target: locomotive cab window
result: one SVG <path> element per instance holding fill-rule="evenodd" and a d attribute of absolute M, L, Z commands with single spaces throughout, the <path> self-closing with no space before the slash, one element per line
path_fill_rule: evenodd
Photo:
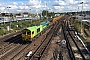
<path fill-rule="evenodd" d="M 34 34 L 34 31 L 31 33 Z"/>
<path fill-rule="evenodd" d="M 40 28 L 38 28 L 37 31 L 37 33 L 40 32 Z"/>
<path fill-rule="evenodd" d="M 24 34 L 26 34 L 26 31 L 24 30 L 21 32 Z"/>
<path fill-rule="evenodd" d="M 31 34 L 31 31 L 27 31 L 27 34 Z"/>
<path fill-rule="evenodd" d="M 31 32 L 29 30 L 25 29 L 21 31 L 23 32 L 21 33 L 26 34 L 30 34 Z"/>
<path fill-rule="evenodd" d="M 26 32 L 24 31 L 21 33 L 26 34 Z"/>

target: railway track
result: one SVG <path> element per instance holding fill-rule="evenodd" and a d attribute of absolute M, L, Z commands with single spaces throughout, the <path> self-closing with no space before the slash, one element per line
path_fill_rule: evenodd
<path fill-rule="evenodd" d="M 21 38 L 22 40 L 21 36 L 21 32 L 20 31 L 18 32 L 7 35 L 2 38 L 0 38 L 1 39 L 3 40 L 0 40 L 0 60 L 5 60 L 5 59 L 7 60 L 9 59 L 6 59 L 6 55 L 9 56 L 10 55 L 9 52 L 16 48 L 20 45 L 22 44 Z M 4 38 L 6 39 L 3 39 Z"/>
<path fill-rule="evenodd" d="M 2 54 L 1 50 L 2 51 L 6 52 L 5 51 L 4 49 L 9 48 L 7 47 L 11 48 L 8 46 L 13 44 L 9 44 L 13 42 L 15 43 L 17 41 L 15 39 L 19 40 L 18 39 L 19 37 L 18 36 L 22 33 L 20 31 L 18 32 L 15 33 L 15 32 L 11 34 L 5 36 L 1 38 L 0 39 L 1 39 L 0 42 L 0 54 Z M 15 40 L 15 41 L 14 42 L 14 40 Z"/>
<path fill-rule="evenodd" d="M 29 49 L 35 49 L 35 46 L 34 46 L 37 42 L 36 43 L 33 43 L 34 41 L 32 42 L 32 44 L 29 43 L 29 44 L 25 44 L 25 41 L 21 41 L 22 39 L 21 39 L 21 35 L 19 35 L 8 40 L 2 40 L 2 42 L 5 42 L 5 44 L 1 46 L 4 46 L 4 48 L 2 50 L 0 50 L 1 51 L 1 56 L 0 57 L 1 60 L 17 60 L 17 59 L 20 59 L 24 56 L 30 51 Z M 45 38 L 46 34 L 47 34 L 51 28 L 48 29 L 48 31 L 45 31 L 43 33 L 45 32 L 45 34 L 41 36 L 42 39 L 41 39 L 41 42 L 42 42 L 42 40 L 44 40 L 44 38 Z M 42 38 L 42 36 L 44 37 Z M 40 39 L 38 39 L 40 41 Z M 30 48 L 31 46 L 32 48 Z M 39 43 L 40 44 L 40 42 Z M 26 51 L 24 52 L 24 51 Z M 33 44 L 34 44 L 34 45 Z M 33 46 L 32 46 L 33 45 Z M 37 46 L 36 46 L 37 47 Z M 4 52 L 3 52 L 4 51 Z M 21 55 L 22 54 L 22 55 Z"/>
<path fill-rule="evenodd" d="M 69 27 L 69 23 L 67 21 L 68 31 L 70 31 L 69 34 L 72 39 L 72 40 L 77 48 L 77 50 L 78 50 L 80 55 L 79 56 L 78 58 L 77 54 L 75 50 L 74 54 L 75 52 L 76 54 L 73 55 L 77 56 L 77 59 L 88 60 L 90 59 L 90 53 L 88 53 L 88 52 L 85 48 L 81 42 L 77 37 L 77 35 L 75 39 L 74 31 L 72 32 L 71 32 Z M 81 55 L 81 59 L 80 57 Z M 72 37 L 72 35 L 73 35 L 73 36 Z"/>
<path fill-rule="evenodd" d="M 58 32 L 58 35 L 60 39 L 57 41 L 58 46 L 55 50 L 53 54 L 54 57 L 53 60 L 70 60 L 70 57 L 68 53 L 67 44 L 66 43 L 62 43 L 63 40 L 65 40 L 64 36 L 65 38 L 66 34 L 65 36 L 66 32 L 64 31 L 65 27 L 66 26 L 63 27 L 62 23 L 63 25 L 63 20 L 67 19 L 67 16 L 66 16 L 62 19 L 61 24 L 61 29 L 62 27 L 61 31 Z"/>
<path fill-rule="evenodd" d="M 6 40 L 16 37 L 16 36 L 21 34 L 21 31 L 17 31 L 19 32 L 14 32 L 10 34 L 4 36 L 0 38 L 0 42 L 6 41 Z"/>
<path fill-rule="evenodd" d="M 24 41 L 22 41 L 21 34 L 22 33 L 19 33 L 15 35 L 14 35 L 11 37 L 7 36 L 9 37 L 6 37 L 6 39 L 2 40 L 1 39 L 0 46 L 0 59 L 3 60 L 43 60 L 44 55 L 45 56 L 47 49 L 48 51 L 48 47 L 49 47 L 53 37 L 57 35 L 55 34 L 57 34 L 60 27 L 61 25 L 63 33 L 63 34 L 66 41 L 66 45 L 67 49 L 64 51 L 68 51 L 69 57 L 67 58 L 70 58 L 72 60 L 80 60 L 78 59 L 85 60 L 89 60 L 88 56 L 89 57 L 90 57 L 88 53 L 85 49 L 81 42 L 78 40 L 78 38 L 73 37 L 75 36 L 75 32 L 74 34 L 75 31 L 71 31 L 69 27 L 69 21 L 68 23 L 69 18 L 68 16 L 64 16 L 66 17 L 62 17 L 64 18 L 60 20 L 48 27 L 49 28 L 45 30 L 42 34 L 42 36 L 40 33 L 40 36 L 35 38 L 35 40 L 30 43 L 30 42 L 28 43 Z M 65 55 L 64 52 L 59 52 L 58 56 L 57 54 L 57 59 L 59 56 L 59 59 L 63 59 L 63 56 L 61 55 Z M 61 47 L 60 47 L 59 51 L 60 49 L 60 51 L 65 49 Z M 30 52 L 32 52 L 29 56 L 28 53 Z M 77 56 L 77 55 L 80 57 L 79 59 Z M 7 38 L 8 40 L 6 40 Z M 12 39 L 9 39 L 10 38 Z"/>
<path fill-rule="evenodd" d="M 5 44 L 4 48 L 1 50 L 0 51 L 0 59 L 2 60 L 6 60 L 4 59 L 8 60 L 6 58 L 6 56 L 10 56 L 12 52 L 11 51 L 15 50 L 20 47 L 22 46 L 19 46 L 23 44 L 20 44 L 10 43 L 8 44 L 9 43 Z M 18 39 L 14 39 L 13 42 L 19 42 L 20 39 L 16 38 Z"/>
<path fill-rule="evenodd" d="M 42 56 L 44 54 L 44 52 L 49 45 L 53 36 L 55 33 L 58 27 L 58 24 L 56 24 L 56 26 L 54 26 L 51 28 L 51 31 L 47 34 L 47 36 L 44 41 L 38 48 L 35 53 L 33 54 L 33 56 L 29 58 L 29 60 L 40 60 L 42 58 Z M 56 30 L 54 30 L 56 28 Z M 56 27 L 57 26 L 57 28 Z"/>
<path fill-rule="evenodd" d="M 39 40 L 42 40 L 42 42 L 41 43 L 39 42 L 40 44 L 39 45 L 33 42 L 34 45 L 36 45 L 33 47 L 32 44 L 29 46 L 30 49 L 29 49 L 29 51 L 32 51 L 32 54 L 30 56 L 27 56 L 28 53 L 23 56 L 20 57 L 19 60 L 27 59 L 27 60 L 34 60 L 34 59 L 39 59 L 42 58 L 43 55 L 44 54 L 44 52 L 47 48 L 48 46 L 52 37 L 50 37 L 50 35 L 53 36 L 53 33 L 50 33 L 54 31 L 53 29 L 54 29 L 56 26 L 53 27 L 53 26 L 50 28 L 50 30 L 48 31 L 49 33 L 46 34 L 46 35 L 44 36 L 44 39 L 41 39 L 39 38 Z M 36 48 L 35 46 L 37 46 Z M 58 27 L 57 27 L 58 28 Z M 52 31 L 53 30 L 53 31 Z M 56 30 L 55 30 L 56 31 Z M 55 33 L 55 32 L 54 33 Z M 36 41 L 36 40 L 35 40 Z M 38 41 L 38 40 L 37 40 Z M 31 48 L 30 48 L 31 47 Z"/>
<path fill-rule="evenodd" d="M 71 60 L 80 60 L 78 59 L 85 60 L 89 60 L 90 58 L 89 59 L 89 54 L 87 54 L 89 53 L 85 54 L 86 51 L 85 51 L 85 47 L 83 47 L 83 46 L 79 40 L 77 42 L 76 38 L 72 37 L 76 35 L 73 35 L 71 31 L 70 30 L 68 21 L 69 21 L 68 17 L 64 22 L 63 20 L 63 26 L 62 24 L 64 36 L 67 43 L 65 44 L 67 44 L 68 52 L 70 56 Z M 85 52 L 84 53 L 82 50 L 84 49 Z M 80 49 L 80 47 L 81 47 L 81 48 Z"/>
<path fill-rule="evenodd" d="M 25 44 L 24 41 L 21 41 L 22 39 L 21 39 L 21 32 L 16 32 L 17 33 L 9 34 L 9 35 L 5 36 L 3 38 L 0 38 L 1 40 L 0 40 L 0 43 L 1 43 L 0 47 L 2 48 L 0 49 L 0 58 L 1 60 L 17 60 L 17 59 L 22 59 L 22 57 L 25 57 L 25 59 L 27 59 L 26 55 L 29 51 L 32 51 L 35 52 L 35 49 L 38 49 L 35 47 L 40 46 L 41 42 L 44 42 L 45 44 L 44 46 L 43 43 L 42 44 L 43 46 L 41 47 L 41 49 L 39 48 L 39 52 L 41 54 L 45 49 L 47 47 L 47 45 L 49 45 L 50 42 L 50 40 L 52 37 L 49 36 L 53 36 L 53 33 L 56 32 L 54 31 L 55 26 L 53 27 L 53 26 L 50 26 L 49 29 L 45 29 L 49 31 L 44 31 L 46 33 L 42 35 L 41 38 L 35 39 L 36 40 L 36 42 L 34 41 L 31 44 L 29 43 L 29 44 Z M 38 42 L 38 44 L 37 44 L 37 41 L 40 41 L 40 42 Z M 40 49 L 42 52 L 40 52 Z M 44 49 L 43 46 L 45 47 Z M 44 42 L 44 40 L 46 41 Z M 43 49 L 42 51 L 41 49 Z M 51 31 L 53 31 L 51 32 Z M 42 36 L 44 36 L 42 37 Z M 41 39 L 41 38 L 43 38 Z M 5 38 L 5 39 L 4 38 Z M 47 38 L 47 39 L 46 38 Z M 45 40 L 46 39 L 46 40 Z M 48 40 L 49 40 L 49 41 Z M 35 42 L 35 43 L 34 43 Z M 47 42 L 47 43 L 46 42 Z M 22 55 L 21 55 L 22 54 Z"/>
<path fill-rule="evenodd" d="M 46 54 L 45 56 L 44 54 L 41 60 L 69 60 L 70 59 L 68 54 L 67 51 L 69 51 L 65 48 L 67 47 L 65 46 L 67 44 L 63 45 L 65 44 L 63 44 L 60 42 L 64 39 L 62 31 L 61 21 L 65 19 L 66 16 L 59 21 L 58 22 L 60 23 L 58 28 L 58 25 L 56 31 L 54 34 L 55 34 L 52 40 L 51 45 L 48 49 L 49 50 L 45 52 Z M 47 57 L 45 57 L 46 55 Z M 55 48 L 55 46 L 56 46 L 56 47 Z M 54 48 L 54 49 L 53 50 L 53 48 Z M 52 52 L 52 53 L 51 54 L 51 52 Z M 49 56 L 47 56 L 47 55 L 48 55 Z M 52 56 L 52 57 L 51 58 L 51 56 Z"/>
<path fill-rule="evenodd" d="M 75 60 L 75 57 L 71 47 L 70 43 L 68 39 L 68 37 L 66 33 L 66 28 L 64 24 L 64 21 L 62 21 L 62 26 L 64 37 L 66 41 L 66 45 L 68 50 L 69 55 L 71 59 L 71 60 Z"/>
<path fill-rule="evenodd" d="M 13 39 L 11 39 L 7 42 L 2 42 L 0 46 L 1 46 L 0 53 L 0 55 L 4 54 L 6 52 L 17 45 L 18 44 L 14 44 L 18 42 L 19 42 L 21 36 L 19 36 Z"/>

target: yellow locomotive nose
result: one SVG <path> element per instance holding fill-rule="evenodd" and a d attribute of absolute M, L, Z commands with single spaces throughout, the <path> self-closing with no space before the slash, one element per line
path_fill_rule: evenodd
<path fill-rule="evenodd" d="M 22 34 L 22 38 L 23 40 L 27 40 L 31 38 L 30 37 L 31 35 L 26 34 Z"/>
<path fill-rule="evenodd" d="M 22 33 L 22 38 L 23 40 L 27 40 L 28 39 L 27 35 L 23 34 Z"/>
<path fill-rule="evenodd" d="M 22 39 L 25 40 L 29 40 L 31 37 L 31 33 L 28 29 L 24 29 L 23 31 L 22 29 Z"/>

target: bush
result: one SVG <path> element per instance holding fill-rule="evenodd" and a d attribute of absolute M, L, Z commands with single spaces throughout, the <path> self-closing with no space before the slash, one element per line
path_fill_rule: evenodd
<path fill-rule="evenodd" d="M 32 20 L 32 22 L 31 24 L 31 20 L 22 20 L 24 21 L 13 22 L 11 23 L 11 29 L 13 30 L 3 32 L 5 31 L 1 30 L 0 29 L 0 33 L 1 37 L 3 34 L 7 34 L 12 32 L 16 30 L 21 30 L 28 27 L 38 24 L 41 24 L 39 23 L 46 20 Z M 6 31 L 6 27 L 9 26 L 10 26 L 10 23 L 5 23 L 4 25 L 0 25 L 2 28 L 3 26 Z M 18 28 L 17 26 L 18 24 Z"/>

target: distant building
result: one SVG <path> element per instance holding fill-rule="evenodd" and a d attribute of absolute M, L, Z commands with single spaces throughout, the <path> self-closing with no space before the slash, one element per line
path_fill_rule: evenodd
<path fill-rule="evenodd" d="M 1 17 L 10 17 L 14 15 L 11 13 L 2 13 L 1 11 L 0 16 Z"/>
<path fill-rule="evenodd" d="M 28 13 L 24 12 L 25 13 L 20 13 L 16 14 L 16 17 L 19 17 L 17 18 L 22 17 L 28 17 Z"/>
<path fill-rule="evenodd" d="M 28 15 L 29 17 L 28 12 L 24 12 L 23 15 L 23 17 L 28 17 Z"/>
<path fill-rule="evenodd" d="M 55 14 L 55 16 L 59 16 L 61 14 Z"/>

